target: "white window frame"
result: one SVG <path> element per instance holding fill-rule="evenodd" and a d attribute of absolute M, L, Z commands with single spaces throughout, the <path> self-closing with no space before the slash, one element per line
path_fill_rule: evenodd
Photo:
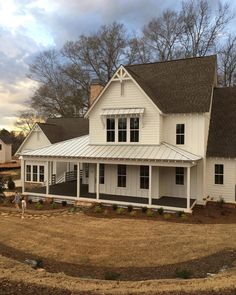
<path fill-rule="evenodd" d="M 220 186 L 224 185 L 224 164 L 215 164 L 214 167 L 214 184 L 216 185 L 220 185 Z M 216 173 L 216 166 L 222 166 L 223 168 L 223 172 L 221 173 Z M 222 183 L 216 183 L 216 176 L 221 176 L 223 181 Z"/>
<path fill-rule="evenodd" d="M 37 164 L 33 163 L 31 164 L 26 164 L 25 167 L 25 182 L 32 183 L 42 183 L 42 185 L 45 181 L 45 165 L 41 164 Z M 44 174 L 43 172 L 44 177 L 44 181 L 40 181 L 40 175 L 41 175 L 40 171 L 40 167 L 44 167 Z M 36 166 L 37 168 L 37 178 L 36 182 L 35 180 L 33 180 L 34 173 L 35 175 L 36 173 L 33 172 L 33 167 Z M 27 173 L 27 166 L 28 166 L 32 167 L 29 169 L 31 169 L 30 174 L 30 180 L 27 180 L 27 175 L 29 175 L 29 173 Z"/>
<path fill-rule="evenodd" d="M 186 143 L 186 124 L 184 123 L 177 123 L 175 127 L 176 128 L 175 132 L 176 134 L 176 145 L 180 145 L 184 146 Z M 177 133 L 177 127 L 179 125 L 183 125 L 184 127 L 184 132 L 182 133 Z M 185 143 L 177 143 L 177 140 L 178 136 L 183 136 L 184 142 Z"/>

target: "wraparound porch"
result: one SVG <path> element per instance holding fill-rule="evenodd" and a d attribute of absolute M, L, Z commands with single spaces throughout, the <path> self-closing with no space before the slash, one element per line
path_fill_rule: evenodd
<path fill-rule="evenodd" d="M 49 186 L 49 196 L 55 197 L 53 196 L 64 198 L 72 197 L 73 199 L 80 200 L 89 200 L 102 202 L 107 203 L 114 203 L 118 202 L 122 205 L 127 205 L 131 204 L 135 206 L 149 206 L 149 199 L 145 197 L 136 197 L 132 196 L 116 195 L 100 193 L 99 196 L 99 200 L 97 200 L 96 193 L 88 193 L 88 185 L 80 183 L 80 196 L 81 197 L 77 198 L 77 181 L 69 181 L 52 185 Z M 151 200 L 151 207 L 162 207 L 166 209 L 173 210 L 183 210 L 187 208 L 187 200 L 185 197 L 181 197 L 161 196 L 160 198 L 156 198 Z M 36 187 L 27 192 L 30 196 L 31 195 L 46 197 L 46 187 Z M 196 203 L 196 199 L 190 198 L 190 208 L 192 209 Z"/>

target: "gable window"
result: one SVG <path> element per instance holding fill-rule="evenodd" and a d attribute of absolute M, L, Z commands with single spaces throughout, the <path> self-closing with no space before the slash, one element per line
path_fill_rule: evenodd
<path fill-rule="evenodd" d="M 114 142 L 115 140 L 115 118 L 107 118 L 106 123 L 107 121 L 107 142 Z"/>
<path fill-rule="evenodd" d="M 185 124 L 177 124 L 176 127 L 176 144 L 179 144 L 184 145 L 185 143 Z"/>
<path fill-rule="evenodd" d="M 222 164 L 215 164 L 215 184 L 223 184 L 224 182 L 224 165 Z"/>
<path fill-rule="evenodd" d="M 123 117 L 122 118 L 118 118 L 118 141 L 121 142 L 126 142 L 127 140 L 127 118 Z"/>
<path fill-rule="evenodd" d="M 31 181 L 31 165 L 26 165 L 26 181 Z"/>
<path fill-rule="evenodd" d="M 39 166 L 39 182 L 44 182 L 44 166 Z"/>
<path fill-rule="evenodd" d="M 131 116 L 130 121 L 130 142 L 139 142 L 139 119 L 138 117 L 132 118 Z"/>
<path fill-rule="evenodd" d="M 140 189 L 149 189 L 149 166 L 140 166 Z"/>
<path fill-rule="evenodd" d="M 176 167 L 176 185 L 184 185 L 184 168 L 182 167 Z"/>
<path fill-rule="evenodd" d="M 33 166 L 33 181 L 36 182 L 38 181 L 38 166 L 34 165 Z"/>
<path fill-rule="evenodd" d="M 104 184 L 105 182 L 105 165 L 104 164 L 100 164 L 99 167 L 99 182 L 100 184 Z"/>
<path fill-rule="evenodd" d="M 118 165 L 117 168 L 117 186 L 120 187 L 126 187 L 126 165 Z"/>

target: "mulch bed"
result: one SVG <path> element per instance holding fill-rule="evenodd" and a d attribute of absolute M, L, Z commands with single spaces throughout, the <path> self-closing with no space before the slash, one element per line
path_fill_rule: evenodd
<path fill-rule="evenodd" d="M 206 278 L 208 273 L 215 274 L 221 271 L 221 270 L 231 268 L 236 260 L 236 249 L 226 249 L 208 256 L 184 262 L 174 264 L 162 265 L 157 265 L 154 267 L 103 267 L 86 264 L 76 264 L 59 261 L 49 258 L 38 257 L 29 253 L 24 252 L 23 250 L 12 248 L 6 245 L 0 244 L 0 251 L 1 255 L 18 261 L 24 263 L 26 259 L 41 260 L 43 264 L 42 267 L 48 272 L 55 273 L 62 272 L 70 276 L 85 278 L 100 279 L 111 279 L 128 281 L 132 281 L 156 279 L 170 279 L 180 277 L 179 273 L 183 271 L 188 274 L 189 278 Z"/>

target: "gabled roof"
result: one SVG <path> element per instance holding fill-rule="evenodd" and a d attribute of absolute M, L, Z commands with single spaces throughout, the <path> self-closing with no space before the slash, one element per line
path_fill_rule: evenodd
<path fill-rule="evenodd" d="M 10 134 L 7 130 L 3 129 L 4 130 L 1 130 L 0 136 L 0 140 L 6 144 L 12 144 L 12 140 L 10 136 Z"/>
<path fill-rule="evenodd" d="M 159 62 L 126 66 L 124 67 L 129 73 L 163 113 L 198 113 L 207 112 L 210 110 L 212 91 L 215 83 L 216 73 L 216 55 L 211 56 L 188 58 L 163 62 Z"/>
<path fill-rule="evenodd" d="M 223 88 L 215 88 L 213 98 L 210 124 L 207 151 L 207 156 L 212 157 L 225 157 L 236 158 L 236 87 L 227 87 Z"/>
<path fill-rule="evenodd" d="M 52 144 L 58 142 L 77 137 L 88 134 L 89 132 L 89 121 L 83 118 L 50 118 L 45 122 L 47 123 L 38 123 L 39 126 Z"/>
<path fill-rule="evenodd" d="M 156 161 L 160 160 L 167 161 L 181 161 L 190 162 L 198 160 L 202 158 L 198 156 L 166 143 L 163 143 L 159 145 L 110 145 L 107 144 L 103 145 L 93 145 L 89 144 L 89 136 L 84 136 L 77 138 L 54 144 L 50 146 L 31 151 L 26 151 L 21 155 L 32 157 L 60 157 L 64 158 L 85 159 L 117 160 L 139 160 Z"/>

